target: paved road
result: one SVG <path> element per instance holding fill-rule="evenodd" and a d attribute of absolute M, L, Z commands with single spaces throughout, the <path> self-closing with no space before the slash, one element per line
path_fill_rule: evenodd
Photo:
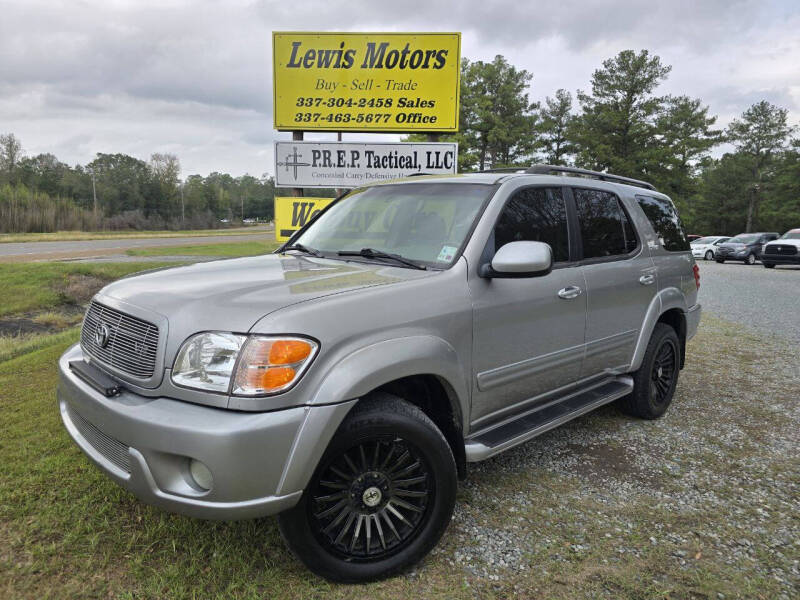
<path fill-rule="evenodd" d="M 800 344 L 800 267 L 779 267 L 769 270 L 758 264 L 751 266 L 738 263 L 718 264 L 712 261 L 699 260 L 701 278 L 700 301 L 705 312 L 752 328 L 769 336 L 780 336 Z"/>
<path fill-rule="evenodd" d="M 62 259 L 125 253 L 127 249 L 195 245 L 214 243 L 224 243 L 267 240 L 274 241 L 274 232 L 271 228 L 260 233 L 251 233 L 235 235 L 213 235 L 165 238 L 166 237 L 67 241 L 7 243 L 0 244 L 0 262 L 19 262 Z"/>

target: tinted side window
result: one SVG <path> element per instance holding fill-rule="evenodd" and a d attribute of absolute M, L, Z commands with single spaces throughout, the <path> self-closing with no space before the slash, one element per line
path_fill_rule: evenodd
<path fill-rule="evenodd" d="M 653 197 L 636 195 L 636 198 L 665 249 L 669 251 L 683 251 L 691 249 L 687 239 L 681 222 L 674 207 L 670 201 Z"/>
<path fill-rule="evenodd" d="M 515 193 L 505 206 L 494 230 L 495 244 L 495 251 L 507 243 L 515 241 L 538 241 L 548 243 L 553 251 L 554 262 L 567 261 L 569 257 L 569 249 L 566 207 L 561 190 L 557 188 L 525 188 Z"/>
<path fill-rule="evenodd" d="M 576 188 L 573 190 L 581 231 L 584 258 L 604 257 L 628 254 L 637 247 L 637 240 L 632 226 L 616 195 L 606 191 Z"/>

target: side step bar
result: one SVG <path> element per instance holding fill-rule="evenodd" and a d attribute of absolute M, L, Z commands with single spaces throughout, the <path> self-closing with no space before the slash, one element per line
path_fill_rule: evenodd
<path fill-rule="evenodd" d="M 633 381 L 630 377 L 622 376 L 571 396 L 545 404 L 514 418 L 492 426 L 468 438 L 465 442 L 466 459 L 470 462 L 481 461 L 512 447 L 525 442 L 560 425 L 633 392 Z"/>

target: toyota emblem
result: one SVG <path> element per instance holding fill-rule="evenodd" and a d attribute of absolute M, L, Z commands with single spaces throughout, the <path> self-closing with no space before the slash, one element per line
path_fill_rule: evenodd
<path fill-rule="evenodd" d="M 97 326 L 95 330 L 94 335 L 95 342 L 99 347 L 104 348 L 108 345 L 110 336 L 110 331 L 107 325 L 102 323 Z"/>

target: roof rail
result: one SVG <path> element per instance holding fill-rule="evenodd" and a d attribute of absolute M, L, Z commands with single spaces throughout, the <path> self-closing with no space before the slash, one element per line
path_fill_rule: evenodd
<path fill-rule="evenodd" d="M 648 182 L 622 176 L 579 168 L 555 165 L 539 164 L 534 164 L 522 172 L 529 174 L 566 174 L 598 179 L 604 181 L 620 183 L 640 187 L 651 190 L 656 190 L 655 186 Z"/>

